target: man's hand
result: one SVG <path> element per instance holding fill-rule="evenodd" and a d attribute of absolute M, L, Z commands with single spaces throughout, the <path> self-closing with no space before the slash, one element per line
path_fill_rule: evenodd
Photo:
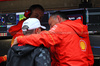
<path fill-rule="evenodd" d="M 13 42 L 12 46 L 18 44 L 17 40 L 17 36 L 14 40 L 14 44 Z"/>

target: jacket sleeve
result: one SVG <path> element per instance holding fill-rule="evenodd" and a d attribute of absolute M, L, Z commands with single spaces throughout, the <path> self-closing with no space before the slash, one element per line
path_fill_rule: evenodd
<path fill-rule="evenodd" d="M 45 31 L 40 34 L 34 34 L 27 36 L 21 36 L 17 38 L 18 43 L 24 44 L 22 45 L 29 44 L 35 46 L 40 46 L 42 44 L 46 47 L 51 47 L 49 46 L 54 45 L 60 43 L 61 40 L 58 38 L 59 37 L 53 34 L 49 34 L 51 33 L 49 31 Z"/>
<path fill-rule="evenodd" d="M 88 50 L 88 58 L 89 66 L 93 66 L 94 62 L 94 58 L 93 54 L 90 43 L 89 41 Z"/>
<path fill-rule="evenodd" d="M 49 47 L 53 45 L 58 44 L 61 42 L 62 38 L 61 36 L 63 36 L 59 34 L 61 33 L 57 31 L 61 31 L 57 29 L 60 29 L 58 28 L 54 30 L 53 29 L 55 28 L 52 28 L 52 29 L 48 31 L 44 31 L 39 34 L 32 34 L 28 36 L 23 36 L 17 37 L 17 42 L 24 45 L 27 44 L 29 44 L 35 46 L 40 46 L 42 43 L 45 47 Z"/>

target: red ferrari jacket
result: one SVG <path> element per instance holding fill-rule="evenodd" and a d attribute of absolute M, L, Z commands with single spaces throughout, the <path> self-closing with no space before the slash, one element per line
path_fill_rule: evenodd
<path fill-rule="evenodd" d="M 24 35 L 23 34 L 22 30 L 22 26 L 23 22 L 27 19 L 24 19 L 20 21 L 19 20 L 18 24 L 11 27 L 10 26 L 9 32 L 13 37 L 11 43 L 11 47 L 13 43 L 13 42 L 16 37 Z"/>
<path fill-rule="evenodd" d="M 34 34 L 27 36 L 21 36 L 17 38 L 18 43 L 25 45 L 25 44 L 29 44 L 35 46 L 40 46 L 42 44 L 46 47 L 50 47 L 51 55 L 52 62 L 52 66 L 93 66 L 94 62 L 94 59 L 90 44 L 89 36 L 87 28 L 87 26 L 82 24 L 82 22 L 79 18 L 78 20 L 70 21 L 72 20 L 67 20 L 58 24 L 57 24 L 54 26 L 48 31 L 44 31 L 39 34 Z"/>

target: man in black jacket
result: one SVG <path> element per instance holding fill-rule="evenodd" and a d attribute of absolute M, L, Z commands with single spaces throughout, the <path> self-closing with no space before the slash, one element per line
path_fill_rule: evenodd
<path fill-rule="evenodd" d="M 35 47 L 30 45 L 25 45 L 23 46 L 20 44 L 16 45 L 15 45 L 9 49 L 7 57 L 7 65 L 5 66 L 51 66 L 51 62 L 50 55 L 47 47 L 46 49 L 43 45 L 39 47 Z M 36 18 L 29 18 L 23 22 L 22 28 L 23 34 L 27 36 L 28 35 L 33 34 L 37 34 L 41 32 L 41 28 L 44 29 L 45 29 L 42 25 L 41 27 L 40 21 Z"/>

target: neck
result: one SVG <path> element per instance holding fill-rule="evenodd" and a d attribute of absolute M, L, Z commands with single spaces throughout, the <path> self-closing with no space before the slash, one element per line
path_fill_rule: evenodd
<path fill-rule="evenodd" d="M 66 21 L 66 19 L 61 18 L 61 22 L 59 23 Z"/>

